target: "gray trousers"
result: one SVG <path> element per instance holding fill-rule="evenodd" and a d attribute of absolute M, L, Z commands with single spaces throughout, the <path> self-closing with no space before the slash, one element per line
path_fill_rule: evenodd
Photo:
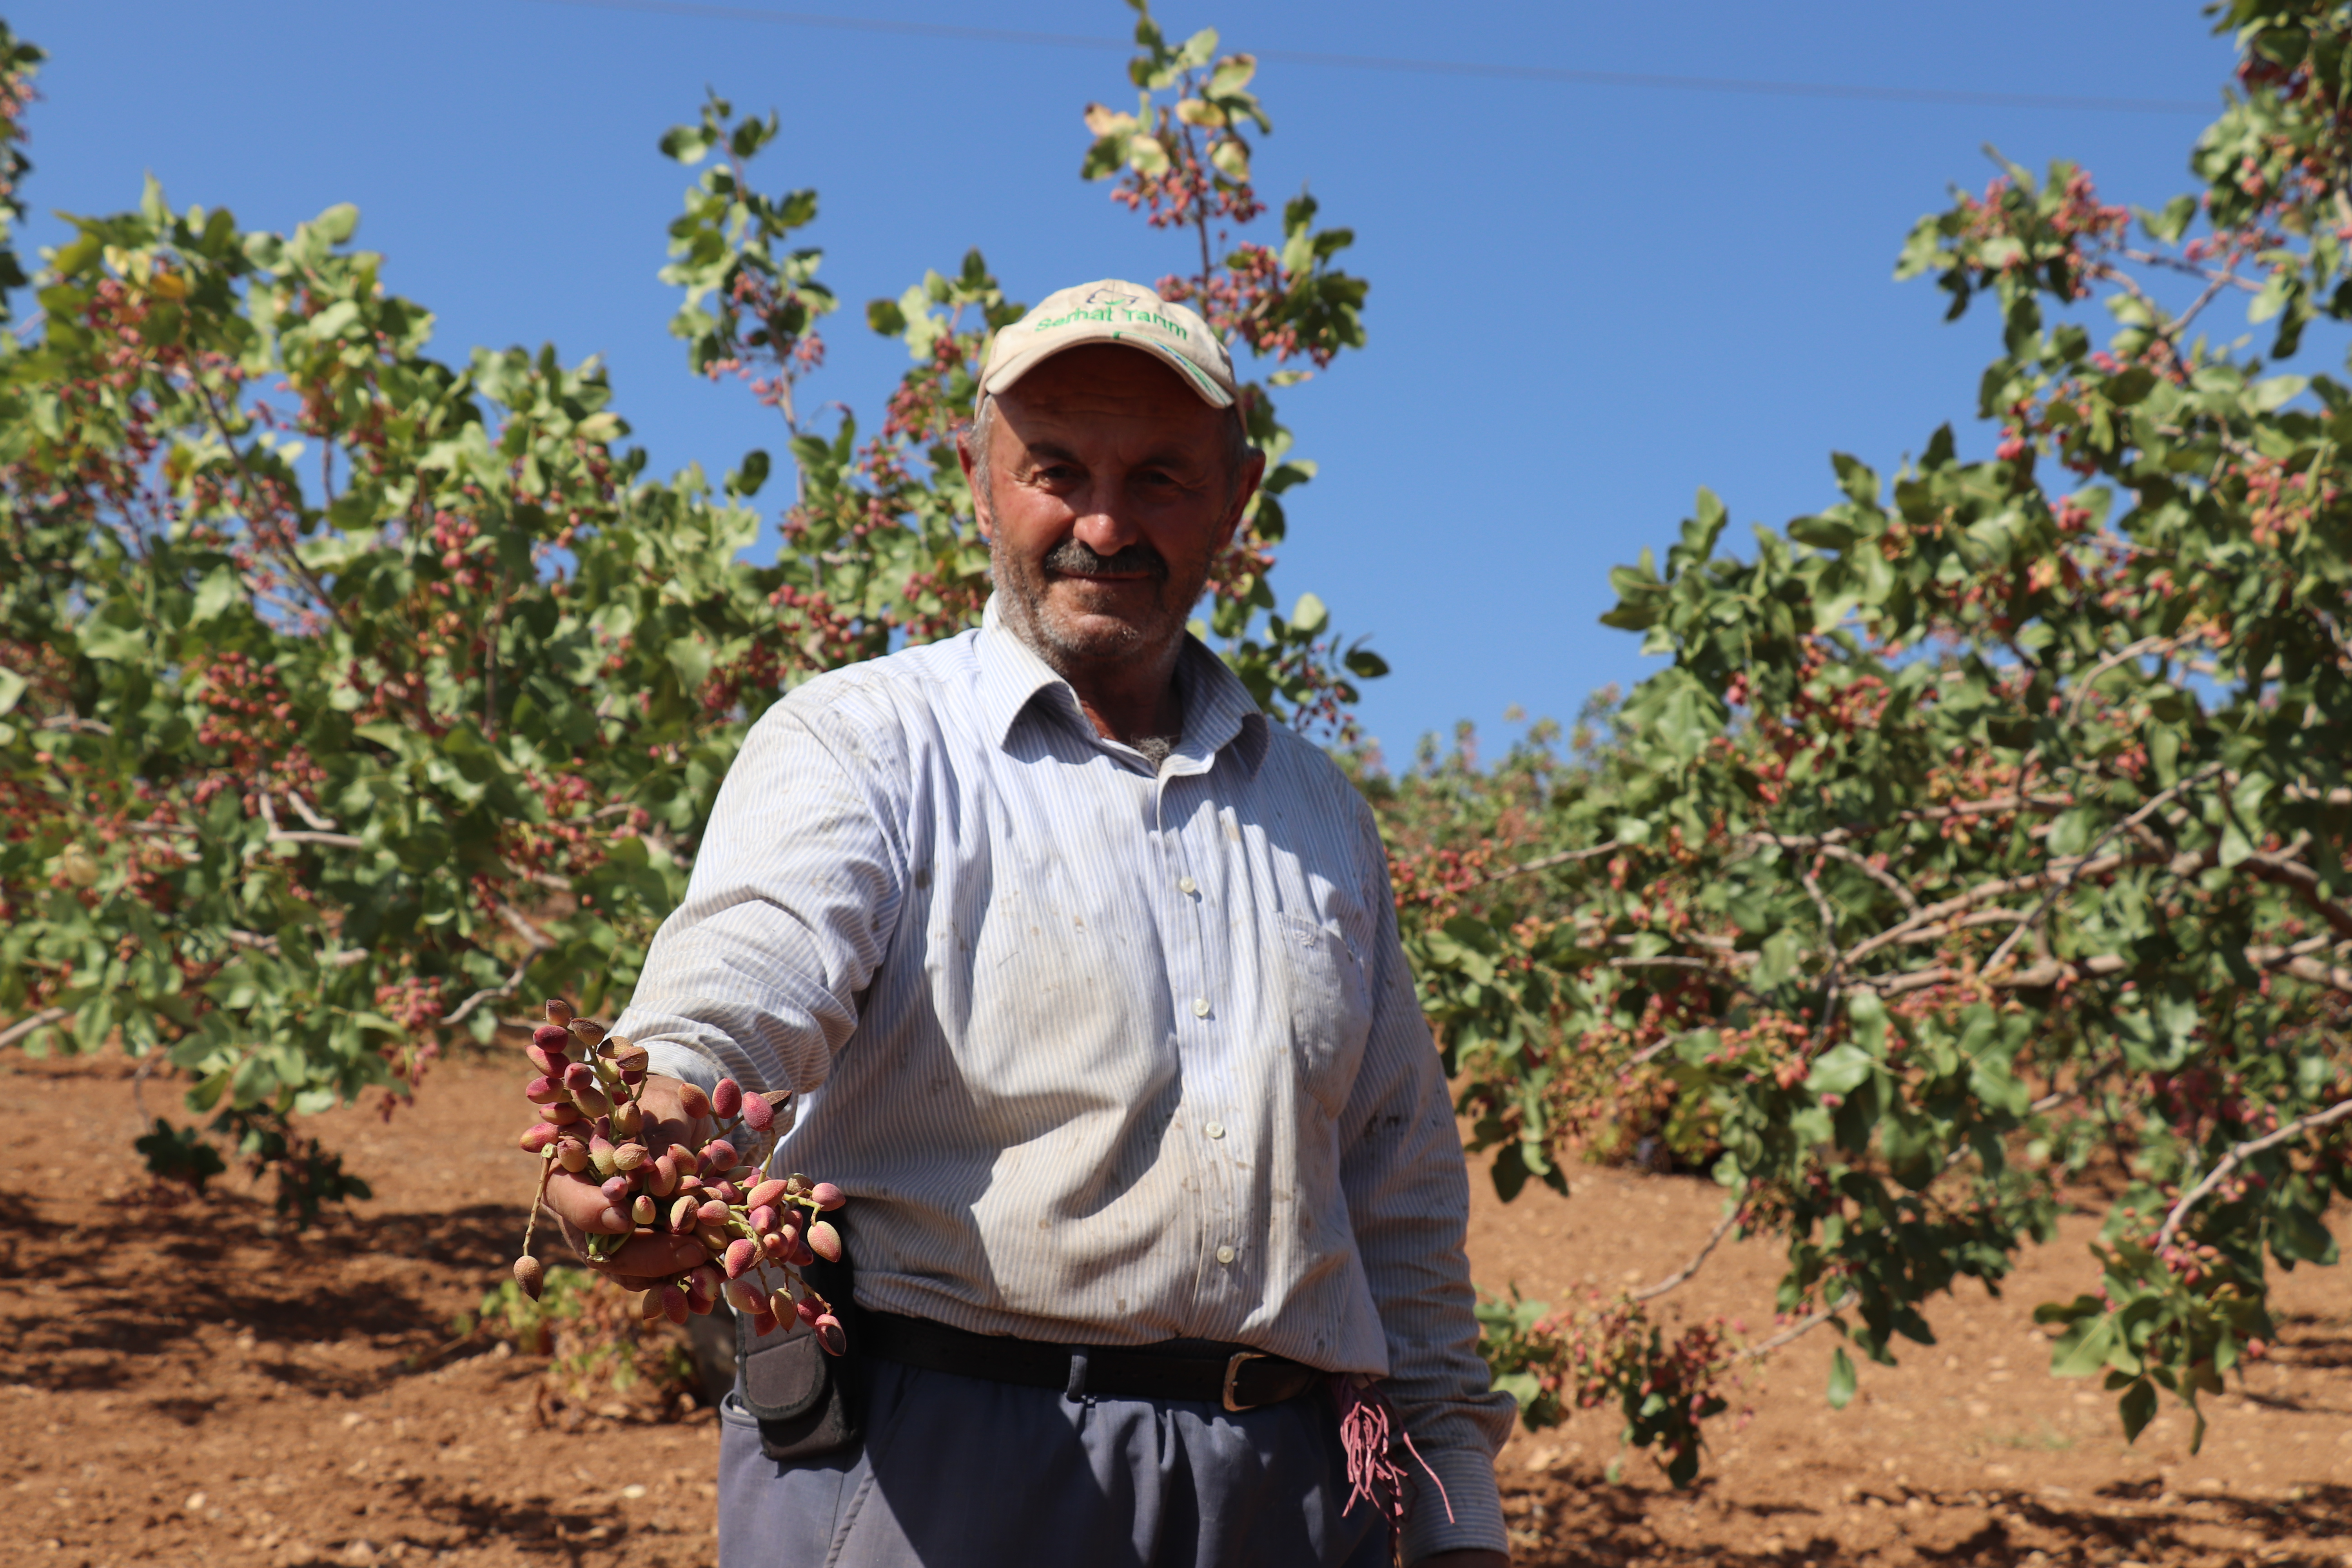
<path fill-rule="evenodd" d="M 1391 1561 L 1388 1532 L 1370 1503 L 1360 1500 L 1344 1518 L 1345 1464 L 1329 1404 L 1318 1394 L 1234 1415 L 1206 1403 L 1084 1397 L 876 1361 L 871 1363 L 864 1443 L 816 1460 L 780 1464 L 762 1454 L 757 1426 L 730 1396 L 723 1406 L 719 1497 L 719 1568 L 1385 1568 Z"/>

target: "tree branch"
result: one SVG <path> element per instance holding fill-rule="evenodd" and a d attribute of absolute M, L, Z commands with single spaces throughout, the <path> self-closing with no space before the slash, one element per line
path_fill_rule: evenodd
<path fill-rule="evenodd" d="M 2139 639 L 2103 658 L 2085 674 L 2076 678 L 2074 696 L 2069 707 L 2068 721 L 2070 724 L 2079 720 L 2081 709 L 2097 680 L 2112 668 L 2150 653 L 2168 651 L 2176 647 L 2190 633 L 2179 637 L 2154 637 Z"/>
<path fill-rule="evenodd" d="M 1559 852 L 1538 858 L 1498 871 L 1490 872 L 1482 878 L 1480 885 L 1486 885 L 1563 865 L 1612 854 L 1624 847 L 1619 841 L 1612 840 L 1604 844 L 1582 849 Z"/>
<path fill-rule="evenodd" d="M 466 1019 L 481 1005 L 504 1000 L 512 995 L 520 987 L 530 964 L 543 949 L 535 949 L 528 952 L 502 984 L 477 991 L 463 1001 L 443 1022 L 445 1026 L 454 1026 Z"/>
<path fill-rule="evenodd" d="M 328 593 L 321 579 L 300 559 L 289 535 L 273 523 L 264 540 L 274 554 L 291 569 L 331 616 L 338 620 L 347 620 L 346 608 Z M 198 374 L 189 380 L 199 395 L 240 476 L 249 509 L 260 510 L 259 484 L 247 465 L 243 452 L 236 445 L 212 390 Z"/>
<path fill-rule="evenodd" d="M 281 829 L 276 816 L 271 790 L 265 785 L 257 792 L 259 804 L 259 812 L 267 829 L 266 841 L 272 843 L 304 843 L 331 847 L 361 848 L 365 847 L 362 838 L 349 834 Z"/>
<path fill-rule="evenodd" d="M 506 981 L 498 986 L 483 988 L 467 996 L 443 1022 L 444 1026 L 453 1026 L 464 1021 L 480 1006 L 508 999 L 520 987 L 530 966 L 540 954 L 554 947 L 557 943 L 510 905 L 501 900 L 496 907 L 497 912 L 525 942 L 527 950 Z"/>
<path fill-rule="evenodd" d="M 1764 1001 L 1763 997 L 1735 976 L 1726 973 L 1714 963 L 1706 959 L 1678 955 L 1661 955 L 1648 958 L 1613 958 L 1607 961 L 1609 967 L 1623 970 L 1647 968 L 1675 968 L 1695 970 L 1708 973 L 1714 979 L 1759 1001 Z"/>
<path fill-rule="evenodd" d="M 333 832 L 341 827 L 337 821 L 323 816 L 312 806 L 299 790 L 289 788 L 287 792 L 289 801 L 298 815 L 301 816 L 311 828 L 326 832 Z"/>
<path fill-rule="evenodd" d="M 1679 1269 L 1655 1283 L 1633 1293 L 1631 1300 L 1636 1302 L 1645 1301 L 1669 1292 L 1685 1282 L 1697 1272 L 1714 1250 L 1738 1224 L 1739 1211 L 1736 1205 L 1731 1211 L 1724 1215 L 1699 1250 Z"/>
<path fill-rule="evenodd" d="M 1741 842 L 1768 844 L 1780 847 L 1814 853 L 1835 858 L 1853 866 L 1894 894 L 1907 910 L 1916 912 L 1918 907 L 1916 899 L 1902 882 L 1843 844 L 1826 837 L 1758 833 L 1742 836 Z"/>
<path fill-rule="evenodd" d="M 2237 1144 L 2226 1153 L 2209 1174 L 2175 1205 L 2158 1233 L 2154 1248 L 2160 1252 L 2169 1246 L 2189 1212 L 2221 1185 L 2248 1158 L 2296 1138 L 2302 1133 L 2352 1118 L 2352 1100 L 2346 1100 L 2324 1110 L 2312 1112 L 2290 1121 L 2266 1135 Z"/>
<path fill-rule="evenodd" d="M 52 1006 L 22 1019 L 0 1031 L 0 1048 L 4 1048 L 46 1026 L 60 1022 L 70 1016 L 70 1010 L 63 1007 Z"/>
<path fill-rule="evenodd" d="M 1748 1360 L 1759 1360 L 1811 1331 L 1837 1314 L 1850 1309 L 1859 1299 L 1858 1293 L 1850 1292 L 1838 1302 L 1822 1309 L 1746 1351 L 1744 1354 Z"/>
<path fill-rule="evenodd" d="M 278 938 L 232 928 L 226 934 L 226 939 L 232 946 L 267 952 L 274 956 L 282 956 L 282 949 Z M 323 955 L 325 962 L 334 968 L 347 968 L 365 961 L 369 955 L 367 950 L 353 948 L 338 948 L 331 950 Z"/>
<path fill-rule="evenodd" d="M 2084 867 L 2096 858 L 2100 850 L 2116 835 L 2147 820 L 2179 795 L 2222 770 L 2222 764 L 2215 762 L 2152 797 L 2128 817 L 2108 826 L 2093 844 L 2083 858 L 2047 889 L 2039 902 L 1997 947 L 1982 967 L 1988 972 L 1998 970 L 2017 943 L 2080 879 Z"/>

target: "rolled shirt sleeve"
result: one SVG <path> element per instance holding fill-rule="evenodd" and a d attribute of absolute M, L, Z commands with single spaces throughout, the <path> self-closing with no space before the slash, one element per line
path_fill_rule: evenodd
<path fill-rule="evenodd" d="M 788 699 L 756 722 L 719 794 L 684 899 L 655 936 L 636 992 L 615 1030 L 647 1046 L 650 1068 L 709 1087 L 726 1075 L 752 1089 L 814 1090 L 829 1078 L 833 1058 L 858 1023 L 856 998 L 884 960 L 906 868 L 893 808 L 879 784 L 890 773 L 872 754 L 887 746 L 888 735 L 848 731 L 829 709 L 806 711 Z M 853 773 L 836 749 L 846 743 L 865 764 Z"/>

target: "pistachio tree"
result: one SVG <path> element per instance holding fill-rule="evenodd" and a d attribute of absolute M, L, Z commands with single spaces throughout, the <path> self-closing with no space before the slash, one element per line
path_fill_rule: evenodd
<path fill-rule="evenodd" d="M 301 1204 L 352 1190 L 335 1162 L 288 1120 L 371 1092 L 405 1093 L 443 1040 L 491 1036 L 523 995 L 574 994 L 590 1012 L 624 1005 L 654 929 L 679 897 L 717 788 L 751 723 L 798 679 L 976 624 L 988 562 L 952 447 L 988 332 L 1020 315 L 978 252 L 866 310 L 870 328 L 904 340 L 913 362 L 875 423 L 813 416 L 796 395 L 824 357 L 815 193 L 767 191 L 750 172 L 779 128 L 715 98 L 659 145 L 696 174 L 667 240 L 691 373 L 733 379 L 773 412 L 792 474 L 775 559 L 753 562 L 774 458 L 755 449 L 723 474 L 651 474 L 601 364 L 514 348 L 435 358 L 431 311 L 394 291 L 385 258 L 353 247 L 357 212 L 332 206 L 289 235 L 244 229 L 225 209 L 172 205 L 152 182 L 134 209 L 79 218 L 30 279 L 38 311 L 0 340 L 0 1045 L 152 1055 L 190 1077 L 187 1102 Z M 1248 56 L 1219 55 L 1213 31 L 1171 47 L 1139 5 L 1138 112 L 1170 133 L 1090 132 L 1086 172 L 1206 247 L 1260 216 L 1244 157 L 1191 153 L 1190 131 L 1242 113 L 1264 135 Z M 1212 633 L 1270 710 L 1311 730 L 1333 727 L 1374 657 L 1339 648 L 1313 595 L 1278 616 L 1268 576 L 1289 490 L 1309 478 L 1260 382 L 1244 405 L 1275 466 L 1244 538 L 1218 573 Z M 1361 341 L 1362 285 L 1330 266 L 1348 238 L 1294 201 L 1281 252 L 1244 246 L 1186 276 L 1248 363 L 1321 364 Z M 21 142 L 38 50 L 0 29 L 0 219 L 20 217 Z M 191 1130 L 163 1125 L 144 1144 L 155 1164 L 200 1181 L 220 1164 Z M 0 310 L 29 280 L 0 244 Z"/>
<path fill-rule="evenodd" d="M 1890 473 L 1838 455 L 1832 504 L 1730 547 L 1727 508 L 1705 490 L 1671 547 L 1613 573 L 1615 625 L 1670 662 L 1631 691 L 1582 757 L 1519 765 L 1476 789 L 1440 767 L 1393 784 L 1388 809 L 1423 992 L 1505 1195 L 1532 1177 L 1559 1184 L 1573 1148 L 1624 1142 L 1629 1117 L 1726 1190 L 1722 1224 L 1688 1267 L 1591 1311 L 1495 1304 L 1489 1348 L 1536 1422 L 1605 1404 L 1686 1480 L 1724 1377 L 1751 1352 L 1826 1326 L 1831 1403 L 1853 1396 L 1860 1355 L 1882 1363 L 1934 1337 L 1925 1307 L 1965 1280 L 1997 1288 L 2024 1244 L 2051 1237 L 2062 1194 L 2114 1191 L 2078 1296 L 2042 1306 L 2057 1374 L 2101 1379 L 2135 1438 L 2170 1395 L 2191 1412 L 2273 1341 L 2270 1272 L 2337 1261 L 2326 1215 L 2352 1187 L 2352 386 L 2302 361 L 2340 351 L 2351 310 L 2352 6 L 2315 0 L 2236 0 L 2216 8 L 2242 61 L 2222 110 L 2189 154 L 2199 187 L 2151 210 L 2110 204 L 2084 169 L 2010 164 L 1911 232 L 1896 276 L 1934 280 L 1955 320 L 1989 310 L 2000 332 L 1974 413 L 1995 429 L 1990 458 L 1970 459 L 1948 425 Z M 1775 1334 L 1742 1349 L 1705 1323 L 1664 1334 L 1648 1313 L 1729 1235 L 1766 1237 L 1785 1254 Z"/>

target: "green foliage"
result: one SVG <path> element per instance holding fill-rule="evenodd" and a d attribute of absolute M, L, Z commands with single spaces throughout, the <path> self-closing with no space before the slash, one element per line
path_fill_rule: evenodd
<path fill-rule="evenodd" d="M 1614 1407 L 1622 1420 L 1619 1441 L 1627 1447 L 1656 1450 L 1655 1458 L 1674 1486 L 1688 1486 L 1698 1475 L 1704 1421 L 1730 1408 L 1719 1389 L 1730 1376 L 1737 1359 L 1720 1321 L 1688 1326 L 1672 1340 L 1630 1299 L 1594 1302 L 1587 1312 L 1553 1314 L 1544 1303 L 1522 1300 L 1515 1290 L 1508 1300 L 1482 1298 L 1477 1306 L 1481 1352 L 1495 1371 L 1495 1386 L 1512 1394 L 1529 1430 L 1559 1425 L 1575 1410 Z"/>
<path fill-rule="evenodd" d="M 516 994 L 575 994 L 589 1012 L 624 1005 L 653 931 L 682 894 L 713 795 L 750 725 L 797 679 L 976 624 L 989 564 L 954 449 L 988 333 L 1019 316 L 977 251 L 866 313 L 914 360 L 873 430 L 802 416 L 793 392 L 824 357 L 818 324 L 835 306 L 803 234 L 817 216 L 814 193 L 767 194 L 747 173 L 780 132 L 715 96 L 660 145 L 697 174 L 669 234 L 676 330 L 698 374 L 737 377 L 777 414 L 795 476 L 772 564 L 748 564 L 772 457 L 756 449 L 716 483 L 698 468 L 651 476 L 599 364 L 519 348 L 434 358 L 431 311 L 391 290 L 383 257 L 353 247 L 357 211 L 337 205 L 289 235 L 244 230 L 226 210 L 173 206 L 151 182 L 135 210 L 79 218 L 40 271 L 38 323 L 0 343 L 0 1041 L 163 1054 L 195 1079 L 188 1104 L 306 1212 L 352 1184 L 286 1120 L 415 1080 L 444 1037 L 489 1038 Z M 1274 466 L 1251 532 L 1217 573 L 1214 627 L 1245 682 L 1302 727 L 1337 723 L 1378 658 L 1341 647 L 1312 595 L 1281 618 L 1268 579 L 1284 496 L 1312 475 L 1256 387 L 1246 412 Z M 1281 268 L 1229 282 L 1222 298 L 1256 320 L 1304 322 L 1279 341 L 1227 323 L 1242 347 L 1327 359 L 1362 337 L 1350 308 L 1296 303 Z M 37 52 L 0 33 L 0 158 L 12 158 Z M 1265 130 L 1241 68 L 1181 54 L 1173 75 Z M 1325 265 L 1344 239 L 1302 231 L 1315 261 L 1298 293 L 1359 300 Z M 1244 178 L 1219 173 L 1233 223 L 1255 216 Z M 193 1172 L 193 1133 L 171 1132 L 156 1158 Z"/>
<path fill-rule="evenodd" d="M 561 1264 L 547 1270 L 536 1301 L 509 1278 L 485 1293 L 475 1313 L 462 1314 L 452 1326 L 459 1336 L 478 1334 L 510 1344 L 521 1354 L 551 1357 L 544 1381 L 553 1393 L 585 1405 L 607 1394 L 649 1392 L 669 1409 L 677 1410 L 697 1385 L 692 1351 L 684 1335 L 664 1319 L 649 1323 L 628 1310 L 629 1296 L 611 1281 L 580 1268 Z"/>
<path fill-rule="evenodd" d="M 142 1156 L 149 1172 L 159 1178 L 183 1183 L 200 1194 L 211 1177 L 224 1173 L 227 1166 L 218 1152 L 196 1127 L 177 1128 L 163 1118 L 155 1118 L 152 1131 L 134 1141 L 134 1151 Z"/>
<path fill-rule="evenodd" d="M 215 1118 L 207 1130 L 175 1127 L 163 1118 L 155 1119 L 152 1131 L 133 1142 L 152 1175 L 184 1183 L 200 1194 L 210 1177 L 223 1173 L 227 1167 L 215 1141 L 242 1159 L 252 1180 L 270 1179 L 274 1185 L 274 1205 L 279 1215 L 297 1214 L 302 1223 L 315 1222 L 322 1206 L 373 1196 L 367 1182 L 342 1169 L 341 1157 L 314 1138 L 297 1132 L 287 1116 L 271 1107 L 230 1108 Z"/>
<path fill-rule="evenodd" d="M 451 1327 L 459 1335 L 479 1334 L 508 1342 L 523 1354 L 552 1354 L 556 1326 L 582 1316 L 587 1299 L 597 1283 L 597 1277 L 583 1268 L 559 1264 L 545 1270 L 539 1297 L 535 1300 L 511 1279 L 503 1279 L 485 1295 L 474 1313 L 461 1314 Z"/>
<path fill-rule="evenodd" d="M 1963 462 L 1948 426 L 1891 477 L 1839 454 L 1834 503 L 1727 552 L 1727 509 L 1705 490 L 1675 544 L 1612 574 L 1619 602 L 1605 617 L 1672 662 L 1633 691 L 1576 766 L 1506 769 L 1487 786 L 1408 774 L 1387 805 L 1410 947 L 1500 1190 L 1562 1176 L 1564 1156 L 1626 1102 L 1667 1095 L 1684 1121 L 1706 1115 L 1739 1233 L 1772 1236 L 1787 1253 L 1777 1308 L 1798 1327 L 1829 1322 L 1874 1362 L 1932 1339 L 1920 1306 L 1965 1278 L 1998 1286 L 2020 1245 L 2051 1236 L 2061 1183 L 2094 1174 L 2120 1189 L 2101 1250 L 2102 1290 L 2059 1310 L 2058 1372 L 2106 1374 L 2135 1436 L 2165 1390 L 2193 1405 L 2265 1340 L 2265 1268 L 2336 1261 L 2323 1215 L 2352 1188 L 2352 502 L 2344 470 L 2352 388 L 2191 334 L 2215 300 L 2242 293 L 2284 357 L 2315 321 L 2352 320 L 2343 255 L 2352 6 L 2250 3 L 2224 8 L 2243 49 L 2242 88 L 2192 155 L 2206 189 L 2134 219 L 2064 163 L 2040 179 L 2015 166 L 1914 229 L 1897 272 L 1938 279 L 1957 317 L 1982 299 L 2000 311 L 2000 353 L 1981 379 L 1979 414 L 2001 426 L 1993 460 Z M 2077 316 L 2095 294 L 2116 323 L 2101 343 Z M 1843 1347 L 1831 1362 L 1833 1405 L 1857 1386 Z"/>

